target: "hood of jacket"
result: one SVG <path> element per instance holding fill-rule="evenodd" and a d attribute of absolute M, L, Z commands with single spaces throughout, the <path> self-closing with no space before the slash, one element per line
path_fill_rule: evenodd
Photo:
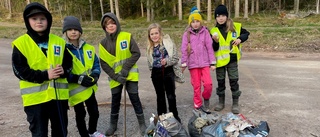
<path fill-rule="evenodd" d="M 33 2 L 29 4 L 25 7 L 23 14 L 23 16 L 25 24 L 27 30 L 27 34 L 37 43 L 44 42 L 48 42 L 50 30 L 52 23 L 52 16 L 50 12 L 42 5 L 41 4 L 36 2 Z M 29 23 L 29 18 L 26 16 L 34 9 L 38 9 L 42 11 L 47 19 L 48 23 L 46 30 L 42 33 L 44 34 L 40 36 L 39 34 L 32 29 Z"/>
<path fill-rule="evenodd" d="M 109 13 L 104 14 L 101 19 L 101 26 L 104 31 L 105 31 L 106 35 L 106 37 L 110 37 L 112 39 L 116 39 L 117 35 L 120 33 L 121 29 L 119 21 L 114 13 L 109 12 Z M 116 24 L 117 28 L 116 32 L 111 34 L 110 34 L 105 30 L 104 21 L 106 17 L 108 17 L 114 20 Z"/>

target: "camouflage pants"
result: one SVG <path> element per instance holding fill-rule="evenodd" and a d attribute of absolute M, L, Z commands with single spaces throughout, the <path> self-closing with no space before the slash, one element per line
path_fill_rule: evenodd
<path fill-rule="evenodd" d="M 241 95 L 241 91 L 239 89 L 238 78 L 239 80 L 238 66 L 237 62 L 232 62 L 230 63 L 229 63 L 225 66 L 217 68 L 216 69 L 216 75 L 218 83 L 218 86 L 216 90 L 218 96 L 224 96 L 225 94 L 225 90 L 226 88 L 225 83 L 226 73 L 228 74 L 229 82 L 231 89 L 233 98 L 234 97 L 238 97 Z"/>

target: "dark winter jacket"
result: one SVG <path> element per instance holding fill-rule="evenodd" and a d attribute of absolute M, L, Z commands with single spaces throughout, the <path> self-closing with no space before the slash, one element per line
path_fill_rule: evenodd
<path fill-rule="evenodd" d="M 25 23 L 27 31 L 27 34 L 34 40 L 36 44 L 48 44 L 50 30 L 52 23 L 52 17 L 48 10 L 42 5 L 38 3 L 32 3 L 27 6 L 24 11 L 23 16 Z M 15 76 L 21 80 L 25 80 L 31 82 L 38 83 L 42 83 L 45 81 L 49 80 L 47 70 L 43 71 L 39 70 L 32 70 L 28 64 L 27 59 L 14 45 L 13 49 L 12 58 L 12 65 Z M 47 29 L 44 32 L 42 36 L 38 35 L 38 33 L 33 30 L 30 25 L 28 20 L 27 15 L 32 9 L 39 9 L 46 12 L 45 13 L 48 23 Z M 60 76 L 65 79 L 69 74 L 71 72 L 72 66 L 72 57 L 69 52 L 65 49 L 64 56 L 62 66 L 64 70 L 64 75 Z M 43 48 L 41 48 L 44 54 L 47 56 L 46 53 L 47 49 Z M 24 45 L 27 46 L 29 45 Z"/>
<path fill-rule="evenodd" d="M 245 42 L 248 38 L 250 34 L 247 30 L 241 27 L 241 29 L 240 36 L 238 37 L 241 41 L 241 43 Z M 219 30 L 223 37 L 226 39 L 227 35 L 226 28 L 227 30 L 226 25 L 227 24 L 221 24 L 223 25 L 217 24 L 216 27 L 218 27 Z M 232 53 L 230 53 L 230 63 L 238 61 L 237 60 L 237 55 Z M 217 43 L 213 40 L 214 43 L 213 46 L 214 51 L 217 51 L 219 48 L 219 43 Z"/>
<path fill-rule="evenodd" d="M 104 14 L 101 20 L 101 25 L 106 34 L 106 36 L 100 43 L 109 53 L 115 56 L 116 52 L 116 42 L 118 34 L 122 31 L 121 30 L 120 24 L 115 14 L 111 13 L 107 13 L 105 14 Z M 136 62 L 137 62 L 141 55 L 140 50 L 137 44 L 131 35 L 130 46 L 130 50 L 132 55 L 126 62 L 121 68 L 128 72 Z M 110 17 L 112 19 L 116 22 L 117 28 L 116 32 L 112 34 L 110 34 L 106 31 L 104 26 L 103 24 L 104 20 L 106 17 Z M 100 58 L 100 61 L 102 69 L 108 74 L 110 78 L 115 79 L 116 79 L 117 75 L 116 75 L 114 70 L 104 61 Z"/>
<path fill-rule="evenodd" d="M 82 62 L 83 65 L 84 63 L 84 58 L 83 47 L 86 43 L 85 41 L 81 39 L 79 42 L 79 48 L 74 46 L 73 44 L 68 42 L 68 40 L 66 40 L 67 44 L 66 45 L 67 49 L 69 49 L 77 58 L 78 59 Z M 100 66 L 99 59 L 95 53 L 94 63 L 91 69 L 91 74 L 95 75 L 95 76 L 99 77 L 101 72 Z M 73 75 L 72 72 L 68 78 L 68 81 L 73 81 L 70 79 L 73 79 Z"/>

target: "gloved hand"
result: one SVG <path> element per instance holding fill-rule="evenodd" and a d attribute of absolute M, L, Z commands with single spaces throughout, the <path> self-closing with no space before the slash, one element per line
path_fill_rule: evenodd
<path fill-rule="evenodd" d="M 96 84 L 99 78 L 99 75 L 95 73 L 91 73 L 90 76 L 94 79 L 93 83 Z"/>
<path fill-rule="evenodd" d="M 123 75 L 116 74 L 116 79 L 115 80 L 120 83 L 124 85 L 125 85 L 126 81 L 126 77 L 121 76 Z"/>
<path fill-rule="evenodd" d="M 79 75 L 78 84 L 79 84 L 85 87 L 89 87 L 94 85 L 95 83 L 94 82 L 94 78 L 90 77 L 86 75 L 81 75 L 80 77 Z"/>
<path fill-rule="evenodd" d="M 124 69 L 122 69 L 119 74 L 123 76 L 123 77 L 127 77 L 129 73 L 129 71 Z"/>

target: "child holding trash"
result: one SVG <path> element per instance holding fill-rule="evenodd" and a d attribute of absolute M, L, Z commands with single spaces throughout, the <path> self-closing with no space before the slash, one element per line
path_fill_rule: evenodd
<path fill-rule="evenodd" d="M 209 100 L 211 96 L 212 90 L 212 82 L 210 74 L 210 69 L 214 72 L 216 61 L 214 56 L 214 52 L 212 48 L 212 39 L 209 32 L 206 27 L 202 25 L 202 18 L 197 8 L 193 7 L 189 16 L 188 24 L 189 26 L 183 35 L 182 40 L 181 51 L 182 55 L 181 60 L 182 72 L 188 67 L 190 73 L 191 79 L 191 83 L 193 87 L 194 95 L 193 100 L 195 109 L 200 110 L 206 113 L 210 113 L 209 108 Z M 201 94 L 201 86 L 203 83 L 203 91 Z M 202 103 L 202 97 L 205 100 Z"/>
<path fill-rule="evenodd" d="M 146 128 L 143 110 L 138 91 L 139 72 L 138 69 L 137 62 L 141 55 L 140 50 L 137 44 L 130 33 L 121 31 L 120 23 L 118 19 L 115 14 L 109 12 L 109 13 L 104 14 L 101 20 L 101 26 L 107 36 L 102 40 L 99 45 L 99 53 L 101 65 L 102 69 L 108 74 L 109 78 L 109 84 L 111 89 L 112 99 L 110 121 L 109 127 L 106 132 L 107 136 L 113 135 L 117 128 L 117 121 L 118 123 L 120 104 L 122 90 L 124 87 L 129 96 L 130 101 L 134 108 L 136 116 L 138 120 L 141 135 L 144 135 Z"/>
<path fill-rule="evenodd" d="M 212 28 L 210 32 L 214 40 L 214 44 L 215 56 L 217 58 L 216 71 L 216 75 L 218 83 L 218 86 L 216 90 L 217 94 L 219 97 L 219 101 L 218 105 L 213 109 L 217 111 L 221 111 L 224 107 L 225 99 L 225 90 L 226 88 L 225 83 L 225 79 L 226 71 L 228 74 L 229 82 L 231 89 L 233 102 L 232 107 L 232 112 L 236 114 L 240 112 L 239 106 L 238 104 L 241 93 L 238 82 L 239 78 L 238 69 L 238 62 L 241 57 L 241 49 L 242 45 L 240 44 L 247 40 L 250 33 L 242 27 L 240 23 L 233 22 L 231 18 L 228 17 L 228 13 L 227 8 L 223 5 L 219 5 L 215 10 L 215 27 Z"/>
<path fill-rule="evenodd" d="M 60 37 L 50 33 L 50 29 L 52 24 L 52 15 L 44 6 L 36 2 L 32 2 L 26 6 L 23 13 L 23 17 L 27 31 L 26 33 L 13 41 L 12 46 L 13 50 L 12 55 L 12 65 L 14 74 L 20 81 L 20 90 L 25 113 L 26 113 L 29 124 L 29 129 L 31 132 L 31 136 L 36 137 L 48 137 L 48 126 L 50 120 L 51 130 L 51 137 L 66 137 L 67 135 L 68 116 L 67 112 L 69 108 L 68 105 L 69 92 L 67 78 L 72 68 L 72 57 L 65 47 L 65 41 Z"/>
<path fill-rule="evenodd" d="M 72 16 L 68 16 L 64 18 L 62 33 L 63 31 L 63 36 L 66 42 L 66 46 L 67 48 L 73 56 L 73 68 L 68 78 L 69 86 L 69 104 L 74 107 L 77 128 L 81 137 L 102 137 L 103 135 L 97 131 L 97 125 L 99 117 L 98 104 L 95 95 L 96 90 L 97 92 L 97 82 L 99 78 L 100 74 L 100 65 L 99 60 L 95 53 L 95 48 L 84 41 L 81 37 L 83 33 L 81 25 L 77 17 Z M 87 128 L 85 119 L 86 115 L 86 111 L 85 106 L 86 106 L 89 116 L 88 128 Z"/>
<path fill-rule="evenodd" d="M 180 123 L 181 121 L 179 117 L 176 105 L 175 83 L 176 75 L 175 73 L 181 74 L 182 77 L 181 70 L 175 72 L 174 69 L 175 65 L 179 70 L 179 62 L 178 64 L 179 59 L 176 47 L 174 43 L 171 39 L 169 35 L 163 35 L 161 26 L 157 23 L 152 23 L 148 28 L 148 41 L 147 52 L 146 54 L 147 58 L 148 66 L 151 71 L 151 76 L 152 82 L 156 92 L 157 100 L 157 109 L 158 115 L 167 114 L 166 96 L 168 101 L 169 107 L 169 111 L 173 113 L 174 116 Z"/>

